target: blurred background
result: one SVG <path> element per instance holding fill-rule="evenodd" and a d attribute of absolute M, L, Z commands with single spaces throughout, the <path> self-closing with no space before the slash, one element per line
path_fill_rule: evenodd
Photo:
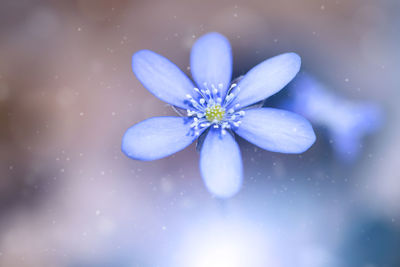
<path fill-rule="evenodd" d="M 1 0 L 0 7 L 0 266 L 121 267 L 259 267 L 263 266 L 288 267 L 400 267 L 400 172 L 399 165 L 400 137 L 399 73 L 400 51 L 400 2 L 396 0 L 354 0 L 206 1 L 50 0 Z M 197 37 L 210 31 L 222 32 L 232 43 L 234 59 L 234 76 L 240 76 L 265 59 L 283 52 L 294 51 L 302 57 L 302 71 L 312 75 L 337 102 L 326 113 L 341 110 L 330 122 L 313 118 L 313 113 L 307 113 L 317 133 L 317 143 L 302 155 L 287 155 L 264 151 L 238 138 L 243 157 L 245 178 L 242 190 L 233 198 L 223 201 L 209 195 L 200 177 L 195 145 L 167 158 L 151 162 L 129 160 L 120 150 L 121 138 L 127 128 L 148 117 L 175 114 L 170 107 L 154 97 L 138 82 L 131 70 L 131 56 L 137 50 L 150 49 L 167 57 L 189 74 L 189 51 Z M 360 133 L 350 152 L 336 153 L 339 141 L 330 134 L 352 115 L 363 116 L 347 107 L 369 102 L 379 109 L 379 127 L 366 134 Z M 297 86 L 290 85 L 265 105 L 278 106 L 291 97 Z M 345 134 L 362 130 L 355 124 Z"/>

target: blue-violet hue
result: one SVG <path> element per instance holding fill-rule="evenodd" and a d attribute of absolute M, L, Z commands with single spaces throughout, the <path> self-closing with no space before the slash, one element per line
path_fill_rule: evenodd
<path fill-rule="evenodd" d="M 207 134 L 201 147 L 200 156 L 200 170 L 207 189 L 215 196 L 223 198 L 231 197 L 240 190 L 243 175 L 240 149 L 234 138 L 235 133 L 254 144 L 266 150 L 285 153 L 301 153 L 308 149 L 315 141 L 315 134 L 309 122 L 301 116 L 291 112 L 270 108 L 254 108 L 250 106 L 278 92 L 290 82 L 300 70 L 301 59 L 296 53 L 285 53 L 266 60 L 254 67 L 238 83 L 232 83 L 232 55 L 230 43 L 224 36 L 218 33 L 209 33 L 196 40 L 191 52 L 190 67 L 194 83 L 172 62 L 160 55 L 148 50 L 141 50 L 134 54 L 132 60 L 133 71 L 144 87 L 161 100 L 186 111 L 187 117 L 170 116 L 150 118 L 135 125 L 128 129 L 122 140 L 122 151 L 131 158 L 141 160 L 156 160 L 170 155 L 185 148 L 203 133 Z"/>
<path fill-rule="evenodd" d="M 336 157 L 341 161 L 350 163 L 354 161 L 359 154 L 362 147 L 362 138 L 378 129 L 382 123 L 383 119 L 381 109 L 374 103 L 363 101 L 352 101 L 339 96 L 335 94 L 309 74 L 303 73 L 296 77 L 295 81 L 291 85 L 289 89 L 290 97 L 284 100 L 284 107 L 302 115 L 313 123 L 321 127 L 325 128 L 333 147 Z"/>

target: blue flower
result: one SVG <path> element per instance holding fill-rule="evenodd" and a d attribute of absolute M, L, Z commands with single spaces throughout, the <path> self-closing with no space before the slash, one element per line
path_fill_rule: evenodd
<path fill-rule="evenodd" d="M 174 106 L 185 110 L 188 117 L 154 117 L 141 122 L 128 129 L 122 140 L 122 150 L 128 157 L 139 160 L 156 160 L 170 155 L 185 148 L 201 135 L 206 134 L 200 153 L 200 168 L 202 177 L 208 190 L 217 197 L 226 198 L 238 192 L 242 183 L 242 162 L 239 147 L 234 138 L 233 132 L 259 147 L 271 151 L 285 153 L 301 153 L 308 149 L 315 141 L 315 134 L 309 122 L 301 116 L 287 111 L 270 108 L 255 108 L 250 106 L 276 93 L 292 80 L 299 71 L 301 60 L 296 53 L 288 53 L 279 55 L 264 61 L 253 68 L 237 83 L 231 83 L 232 67 L 232 53 L 229 41 L 219 33 L 208 33 L 197 40 L 192 48 L 190 62 L 192 76 L 196 85 L 175 65 L 167 59 L 149 50 L 139 51 L 133 55 L 132 62 L 133 71 L 141 83 L 153 94 L 160 99 Z"/>
<path fill-rule="evenodd" d="M 289 89 L 289 93 L 291 97 L 285 100 L 284 107 L 302 115 L 315 124 L 326 129 L 334 150 L 336 157 L 343 162 L 353 162 L 359 154 L 362 147 L 362 138 L 366 135 L 373 133 L 379 128 L 383 121 L 381 109 L 374 103 L 363 101 L 351 101 L 335 94 L 309 74 L 303 73 L 294 80 Z"/>

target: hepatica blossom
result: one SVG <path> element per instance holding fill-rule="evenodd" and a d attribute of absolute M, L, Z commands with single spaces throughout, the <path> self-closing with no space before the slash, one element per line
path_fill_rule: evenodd
<path fill-rule="evenodd" d="M 232 53 L 229 41 L 219 33 L 209 33 L 196 40 L 191 52 L 190 67 L 194 83 L 174 64 L 164 57 L 149 50 L 142 50 L 135 53 L 132 59 L 133 72 L 146 89 L 160 99 L 178 108 L 185 110 L 187 116 L 183 117 L 176 116 L 156 117 L 145 120 L 133 126 L 126 131 L 122 141 L 122 151 L 130 158 L 147 161 L 159 159 L 170 155 L 185 148 L 200 136 L 206 135 L 200 149 L 200 172 L 207 188 L 213 195 L 223 198 L 231 197 L 240 189 L 242 182 L 242 163 L 240 149 L 234 138 L 234 133 L 263 149 L 284 153 L 301 153 L 308 149 L 315 141 L 315 134 L 309 122 L 301 116 L 291 112 L 272 108 L 254 108 L 250 106 L 276 93 L 295 77 L 299 70 L 301 62 L 300 57 L 294 53 L 285 53 L 266 60 L 254 67 L 237 83 L 231 83 L 232 67 Z"/>
<path fill-rule="evenodd" d="M 284 107 L 302 115 L 317 125 L 326 129 L 334 150 L 336 157 L 343 162 L 353 162 L 359 154 L 362 147 L 362 138 L 367 135 L 372 133 L 378 129 L 382 123 L 382 113 L 380 108 L 374 103 L 363 101 L 352 101 L 335 94 L 325 86 L 309 74 L 303 73 L 296 77 L 295 81 L 290 85 L 289 92 L 291 97 L 284 100 L 285 102 Z"/>

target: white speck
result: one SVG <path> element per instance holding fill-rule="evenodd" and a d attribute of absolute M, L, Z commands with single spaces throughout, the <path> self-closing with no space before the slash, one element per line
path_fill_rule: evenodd
<path fill-rule="evenodd" d="M 323 10 L 325 10 L 325 6 L 323 5 L 321 5 L 320 9 Z"/>
<path fill-rule="evenodd" d="M 166 226 L 162 226 L 162 230 L 164 231 L 168 228 Z"/>
<path fill-rule="evenodd" d="M 99 211 L 101 210 L 96 210 L 95 214 L 98 216 L 99 216 L 101 212 Z"/>
<path fill-rule="evenodd" d="M 11 164 L 9 167 L 9 170 L 13 170 L 14 168 Z"/>
<path fill-rule="evenodd" d="M 116 112 L 112 112 L 111 115 L 114 116 L 116 115 Z"/>
<path fill-rule="evenodd" d="M 349 78 L 345 78 L 344 82 L 345 80 L 345 82 L 349 82 Z"/>
<path fill-rule="evenodd" d="M 84 112 L 80 112 L 79 114 L 80 116 L 84 116 Z"/>
<path fill-rule="evenodd" d="M 79 27 L 78 26 L 77 31 L 82 31 L 82 29 L 83 28 Z"/>

